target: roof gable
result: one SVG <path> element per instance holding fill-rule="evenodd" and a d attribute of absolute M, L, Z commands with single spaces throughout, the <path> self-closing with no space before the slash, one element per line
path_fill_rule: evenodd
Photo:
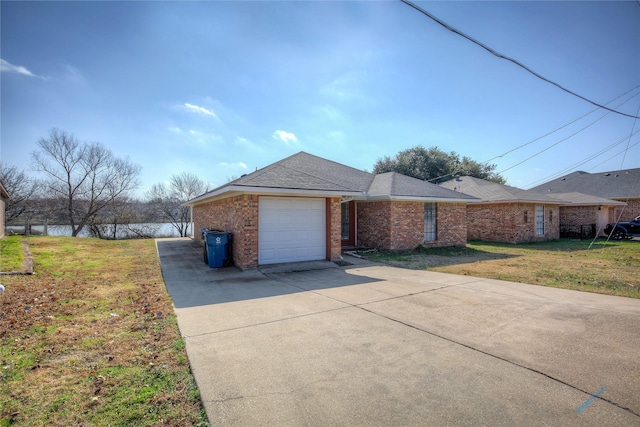
<path fill-rule="evenodd" d="M 321 189 L 327 190 L 366 191 L 373 178 L 372 174 L 316 156 L 304 152 L 300 152 L 229 183 L 226 185 L 267 187 L 280 188 Z"/>

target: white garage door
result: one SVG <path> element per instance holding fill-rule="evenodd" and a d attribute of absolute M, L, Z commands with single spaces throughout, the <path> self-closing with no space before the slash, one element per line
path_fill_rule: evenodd
<path fill-rule="evenodd" d="M 326 225 L 325 198 L 265 197 L 259 197 L 259 223 L 258 258 L 259 264 L 267 264 L 326 259 Z"/>

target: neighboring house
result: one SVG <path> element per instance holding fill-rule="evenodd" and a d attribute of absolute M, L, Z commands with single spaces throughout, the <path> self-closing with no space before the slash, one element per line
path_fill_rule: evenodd
<path fill-rule="evenodd" d="M 469 240 L 479 240 L 512 243 L 516 243 L 558 239 L 560 231 L 559 224 L 559 207 L 561 202 L 551 197 L 470 176 L 463 176 L 441 183 L 442 187 L 472 196 L 480 200 L 467 204 L 467 236 Z"/>
<path fill-rule="evenodd" d="M 3 237 L 5 233 L 5 214 L 6 204 L 5 200 L 9 198 L 9 194 L 0 181 L 0 237 Z"/>
<path fill-rule="evenodd" d="M 576 192 L 543 194 L 534 190 L 525 190 L 469 176 L 455 178 L 439 185 L 476 197 L 479 201 L 467 204 L 467 227 L 469 240 L 479 240 L 514 243 L 557 239 L 561 237 L 590 237 L 601 234 L 613 209 L 625 206 L 622 202 Z"/>
<path fill-rule="evenodd" d="M 604 236 L 604 229 L 608 223 L 614 222 L 614 209 L 624 207 L 627 203 L 576 192 L 570 193 L 548 193 L 547 195 L 560 201 L 560 237 L 581 238 L 585 237 L 589 238 L 597 236 Z"/>
<path fill-rule="evenodd" d="M 205 227 L 232 233 L 232 251 L 234 264 L 241 268 L 251 268 L 266 264 L 312 260 L 339 260 L 343 247 L 362 246 L 390 250 L 412 249 L 421 244 L 427 246 L 464 246 L 466 242 L 466 204 L 474 198 L 396 172 L 376 175 L 306 153 L 300 152 L 226 184 L 184 204 L 191 206 L 196 240 L 201 240 L 198 230 Z"/>
<path fill-rule="evenodd" d="M 572 173 L 532 188 L 531 191 L 552 195 L 556 194 L 577 192 L 622 202 L 614 208 L 607 222 L 628 221 L 640 215 L 640 168 L 597 173 L 590 173 L 579 171 Z"/>

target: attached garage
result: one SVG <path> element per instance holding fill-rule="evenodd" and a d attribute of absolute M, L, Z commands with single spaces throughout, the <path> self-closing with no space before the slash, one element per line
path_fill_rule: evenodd
<path fill-rule="evenodd" d="M 317 260 L 323 260 L 327 258 L 326 245 L 326 203 L 324 198 L 282 197 L 268 197 L 260 196 L 259 200 L 258 253 L 258 264 L 265 264 Z"/>

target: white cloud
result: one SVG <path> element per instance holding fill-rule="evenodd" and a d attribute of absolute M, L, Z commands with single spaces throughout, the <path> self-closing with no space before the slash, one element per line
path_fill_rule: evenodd
<path fill-rule="evenodd" d="M 274 139 L 278 139 L 287 144 L 288 145 L 290 145 L 290 143 L 295 143 L 299 142 L 295 134 L 281 130 L 276 130 L 272 136 Z"/>
<path fill-rule="evenodd" d="M 0 59 L 0 72 L 14 73 L 32 77 L 43 78 L 43 77 L 37 75 L 28 70 L 26 67 L 12 64 L 7 61 L 3 59 Z"/>
<path fill-rule="evenodd" d="M 216 120 L 220 120 L 219 119 L 216 113 L 204 107 L 199 106 L 188 103 L 185 103 L 181 106 L 188 111 L 203 115 L 212 117 L 216 119 Z"/>
<path fill-rule="evenodd" d="M 223 167 L 228 167 L 245 169 L 246 170 L 247 169 L 247 165 L 243 162 L 231 163 L 223 162 L 221 162 L 217 164 Z"/>

